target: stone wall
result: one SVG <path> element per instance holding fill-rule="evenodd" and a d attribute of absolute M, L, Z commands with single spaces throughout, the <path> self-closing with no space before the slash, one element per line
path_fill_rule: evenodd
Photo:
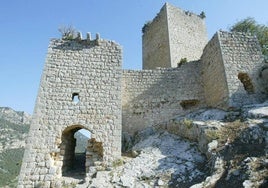
<path fill-rule="evenodd" d="M 200 73 L 200 61 L 186 63 L 178 68 L 136 71 L 132 70 L 123 70 L 122 89 L 122 95 L 123 131 L 132 134 L 149 126 L 164 122 L 181 114 L 183 114 L 195 109 L 199 108 L 204 105 L 203 92 Z"/>
<path fill-rule="evenodd" d="M 221 49 L 219 41 L 218 34 L 215 34 L 211 40 L 209 42 L 204 49 L 204 50 L 203 54 L 201 58 L 202 66 L 202 80 L 204 88 L 205 98 L 206 103 L 208 106 L 215 107 L 219 107 L 224 108 L 228 106 L 228 88 L 227 86 L 225 70 L 223 62 Z"/>
<path fill-rule="evenodd" d="M 261 71 L 265 66 L 257 38 L 248 34 L 242 33 L 233 33 L 218 31 L 213 37 L 206 46 L 201 58 L 202 66 L 202 76 L 204 87 L 206 103 L 209 106 L 224 108 L 235 107 L 239 107 L 243 105 L 262 102 L 267 96 L 265 90 L 263 77 L 261 79 Z"/>
<path fill-rule="evenodd" d="M 264 66 L 264 60 L 262 55 L 260 46 L 256 37 L 249 34 L 241 33 L 232 33 L 220 31 L 218 34 L 224 65 L 228 90 L 229 94 L 229 106 L 233 106 L 236 107 L 248 104 L 257 103 L 262 102 L 266 96 L 265 97 L 264 87 L 262 84 L 261 76 L 260 75 L 261 71 Z"/>
<path fill-rule="evenodd" d="M 148 22 L 143 28 L 144 32 L 142 38 L 142 57 L 143 69 L 154 69 L 157 67 L 167 67 L 165 68 L 171 67 L 170 60 L 170 56 L 169 41 L 168 34 L 167 17 L 166 6 L 164 6 L 152 22 Z"/>
<path fill-rule="evenodd" d="M 108 164 L 121 156 L 121 77 L 122 72 L 121 67 L 121 47 L 113 42 L 100 39 L 92 40 L 52 40 L 49 46 L 46 62 L 42 77 L 32 122 L 19 178 L 19 187 L 53 187 L 56 182 L 61 180 L 63 172 L 70 162 L 74 154 L 75 139 L 72 139 L 75 132 L 82 128 L 89 130 L 92 138 L 102 147 L 97 154 L 101 153 L 102 160 L 97 164 Z M 87 152 L 88 156 L 93 150 Z M 93 161 L 87 161 L 88 164 Z"/>
<path fill-rule="evenodd" d="M 167 68 L 176 67 L 182 58 L 187 58 L 188 62 L 189 61 L 199 60 L 202 54 L 203 49 L 207 42 L 207 36 L 205 23 L 204 19 L 199 16 L 189 12 L 184 11 L 167 3 L 166 3 L 157 15 L 152 22 L 145 25 L 142 39 L 143 47 L 143 69 L 154 69 L 158 67 Z"/>
<path fill-rule="evenodd" d="M 185 58 L 189 61 L 199 60 L 203 52 L 203 49 L 208 42 L 205 22 L 205 18 L 201 18 L 200 16 L 190 12 L 182 10 L 174 6 L 167 4 L 167 15 L 168 29 L 169 41 L 170 51 L 171 63 L 171 67 L 177 67 L 177 65 L 181 59 Z"/>

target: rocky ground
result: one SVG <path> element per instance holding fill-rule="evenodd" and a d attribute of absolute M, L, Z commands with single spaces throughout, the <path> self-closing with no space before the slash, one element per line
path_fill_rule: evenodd
<path fill-rule="evenodd" d="M 205 164 L 205 157 L 199 152 L 196 144 L 182 139 L 165 131 L 154 131 L 149 129 L 150 136 L 139 141 L 132 149 L 131 157 L 123 157 L 123 163 L 115 168 L 108 174 L 109 182 L 106 186 L 114 187 L 143 187 L 168 186 L 174 186 L 178 182 L 183 183 L 197 181 L 202 179 L 206 175 L 202 172 L 202 168 Z M 93 182 L 91 186 L 99 187 L 101 181 L 95 180 L 93 178 Z"/>
<path fill-rule="evenodd" d="M 241 109 L 229 111 L 224 111 L 217 109 L 202 109 L 184 116 L 175 118 L 164 124 L 154 126 L 141 132 L 133 138 L 125 136 L 125 143 L 130 150 L 122 159 L 117 161 L 111 168 L 105 171 L 97 171 L 93 178 L 89 178 L 73 183 L 73 187 L 145 187 L 167 187 L 194 188 L 215 187 L 219 188 L 230 187 L 260 188 L 268 187 L 268 102 L 262 104 L 246 106 Z"/>
<path fill-rule="evenodd" d="M 61 184 L 54 187 L 113 187 L 117 188 L 122 187 L 136 188 L 165 187 L 194 188 L 215 187 L 219 188 L 230 187 L 260 188 L 268 187 L 268 100 L 266 103 L 246 106 L 240 109 L 233 109 L 229 111 L 225 111 L 217 109 L 202 109 L 186 115 L 178 117 L 167 122 L 144 130 L 133 137 L 124 134 L 123 144 L 125 152 L 121 159 L 114 161 L 113 165 L 95 172 L 92 177 L 85 178 L 80 176 L 69 178 L 65 178 Z M 11 159 L 15 152 L 23 153 L 23 144 L 26 134 L 25 127 L 16 125 L 17 121 L 21 122 L 25 121 L 25 117 L 18 120 L 4 119 L 0 112 L 1 128 L 1 133 L 0 137 L 1 143 L 0 169 L 1 177 L 8 174 L 14 174 L 18 173 L 19 163 L 13 163 L 18 159 Z M 2 167 L 1 164 L 7 164 L 9 158 L 12 162 L 12 168 L 17 167 L 14 171 Z M 15 187 L 15 182 L 11 181 L 10 187 Z"/>
<path fill-rule="evenodd" d="M 132 148 L 132 150 L 125 154 L 120 160 L 116 161 L 110 169 L 106 171 L 98 171 L 93 179 L 89 178 L 85 180 L 77 180 L 77 185 L 73 187 L 158 187 L 156 186 L 165 187 L 174 187 L 178 184 L 188 188 L 190 182 L 200 182 L 207 175 L 203 172 L 206 167 L 206 157 L 199 151 L 196 143 L 187 141 L 175 135 L 169 133 L 163 130 L 156 130 L 152 128 L 145 130 L 138 135 L 136 135 L 136 142 Z"/>

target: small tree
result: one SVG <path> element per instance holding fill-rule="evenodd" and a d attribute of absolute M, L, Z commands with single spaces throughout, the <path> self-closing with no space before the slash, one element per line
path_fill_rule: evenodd
<path fill-rule="evenodd" d="M 69 40 L 71 40 L 75 38 L 77 34 L 77 30 L 72 26 L 62 26 L 58 29 L 62 36 L 62 39 Z"/>
<path fill-rule="evenodd" d="M 187 63 L 188 62 L 187 58 L 181 58 L 179 63 L 177 63 L 177 67 L 179 67 L 183 64 Z"/>
<path fill-rule="evenodd" d="M 199 16 L 203 19 L 206 18 L 205 12 L 203 11 L 202 11 Z"/>
<path fill-rule="evenodd" d="M 266 61 L 268 61 L 268 26 L 262 25 L 257 23 L 254 19 L 250 17 L 236 23 L 231 27 L 230 31 L 233 31 L 250 33 L 257 36 L 258 39 L 262 49 L 262 52 L 264 56 Z"/>

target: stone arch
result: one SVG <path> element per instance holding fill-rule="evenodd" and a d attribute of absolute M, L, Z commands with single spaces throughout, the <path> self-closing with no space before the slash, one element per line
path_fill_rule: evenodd
<path fill-rule="evenodd" d="M 62 170 L 62 176 L 73 177 L 81 176 L 92 175 L 95 173 L 98 166 L 102 165 L 103 155 L 103 147 L 101 142 L 97 142 L 92 133 L 92 132 L 85 127 L 80 125 L 73 125 L 68 127 L 62 132 L 60 148 L 60 151 L 62 162 L 61 172 Z M 75 134 L 82 129 L 88 130 L 91 134 L 91 136 L 92 137 L 88 138 L 86 147 L 84 153 L 76 153 L 76 147 L 77 141 L 75 137 Z"/>

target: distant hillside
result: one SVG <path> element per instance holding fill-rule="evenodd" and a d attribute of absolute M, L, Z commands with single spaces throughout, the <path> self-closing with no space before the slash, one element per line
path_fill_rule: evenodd
<path fill-rule="evenodd" d="M 84 153 L 86 151 L 87 143 L 88 145 L 88 140 L 89 138 L 80 132 L 78 132 L 80 131 L 76 132 L 74 136 L 76 139 L 76 144 L 75 153 Z"/>
<path fill-rule="evenodd" d="M 11 108 L 7 107 L 0 107 L 0 119 L 2 119 L 8 121 L 12 123 L 19 124 L 30 124 L 31 119 L 31 115 L 25 112 L 21 111 L 16 111 Z"/>
<path fill-rule="evenodd" d="M 30 127 L 29 125 L 31 120 L 31 116 L 25 112 L 17 111 L 7 107 L 0 107 L 0 187 L 4 186 L 9 185 L 9 187 L 16 187 L 16 179 L 19 173 L 20 168 L 22 160 L 25 144 L 25 140 Z"/>
<path fill-rule="evenodd" d="M 18 177 L 22 160 L 24 151 L 26 138 L 30 127 L 31 115 L 21 111 L 16 111 L 11 108 L 7 107 L 0 107 L 0 187 L 17 187 L 17 177 Z M 80 132 L 75 133 L 75 137 L 77 141 L 77 146 L 75 152 L 77 153 L 81 153 L 85 152 L 87 141 L 89 138 Z"/>

